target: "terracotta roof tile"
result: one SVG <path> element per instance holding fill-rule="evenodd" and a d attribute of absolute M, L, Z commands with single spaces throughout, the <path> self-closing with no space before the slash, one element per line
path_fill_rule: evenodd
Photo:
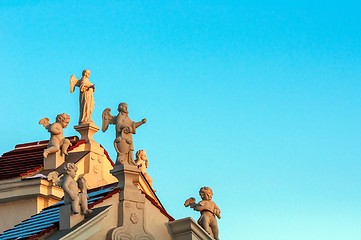
<path fill-rule="evenodd" d="M 0 180 L 19 177 L 26 175 L 33 172 L 34 174 L 38 172 L 43 166 L 43 151 L 47 146 L 49 140 L 43 140 L 45 141 L 40 141 L 21 144 L 16 145 L 14 150 L 4 153 L 0 158 Z M 71 137 L 67 137 L 72 143 L 75 148 L 77 146 L 85 142 L 82 140 L 79 141 L 78 137 L 73 136 Z"/>

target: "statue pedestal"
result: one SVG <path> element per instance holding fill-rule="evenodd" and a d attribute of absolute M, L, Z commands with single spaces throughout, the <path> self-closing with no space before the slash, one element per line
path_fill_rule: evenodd
<path fill-rule="evenodd" d="M 170 232 L 172 236 L 172 239 L 177 240 L 192 239 L 213 240 L 214 238 L 207 233 L 195 220 L 189 217 L 169 222 L 168 225 L 170 229 Z"/>
<path fill-rule="evenodd" d="M 93 140 L 93 135 L 97 132 L 98 132 L 100 128 L 94 125 L 88 124 L 84 124 L 80 125 L 74 126 L 74 129 L 80 133 L 81 135 L 81 139 L 84 139 L 88 143 L 95 140 Z"/>
<path fill-rule="evenodd" d="M 71 204 L 67 204 L 60 207 L 59 212 L 59 230 L 71 229 L 69 228 L 71 228 L 79 223 L 84 220 L 84 215 L 80 214 L 72 214 L 71 209 Z"/>
<path fill-rule="evenodd" d="M 146 230 L 144 213 L 145 209 L 145 195 L 141 193 L 141 190 L 135 185 L 139 183 L 140 171 L 136 166 L 128 164 L 120 164 L 113 167 L 115 168 L 109 172 L 118 179 L 119 183 L 118 186 L 121 190 L 119 194 L 118 215 L 118 227 L 113 229 L 108 233 L 111 239 L 154 239 Z"/>
<path fill-rule="evenodd" d="M 110 172 L 112 175 L 118 179 L 118 187 L 122 190 L 120 193 L 120 201 L 128 200 L 133 201 L 139 201 L 144 202 L 144 196 L 141 192 L 136 185 L 137 184 L 139 183 L 140 172 L 142 171 L 136 167 L 138 166 L 127 164 L 119 164 L 114 166 L 114 167 Z"/>
<path fill-rule="evenodd" d="M 52 153 L 47 156 L 47 158 L 44 158 L 43 162 L 44 166 L 44 170 L 53 170 L 57 168 L 62 164 L 64 163 L 65 159 L 65 154 L 61 155 L 61 151 L 57 151 L 56 153 Z"/>

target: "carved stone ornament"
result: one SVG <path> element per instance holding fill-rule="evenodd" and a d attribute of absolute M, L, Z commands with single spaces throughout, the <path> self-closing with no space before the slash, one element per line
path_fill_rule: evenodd
<path fill-rule="evenodd" d="M 111 111 L 110 107 L 105 109 L 102 114 L 102 131 L 105 132 L 108 128 L 109 124 L 116 124 L 116 138 L 114 141 L 114 145 L 117 155 L 116 165 L 121 164 L 128 164 L 135 165 L 133 153 L 134 151 L 134 146 L 133 139 L 132 135 L 136 133 L 136 128 L 137 128 L 147 122 L 145 118 L 138 122 L 133 122 L 128 116 L 128 106 L 125 102 L 118 104 L 118 112 L 119 112 L 117 116 L 112 116 L 110 112 Z"/>
<path fill-rule="evenodd" d="M 219 233 L 216 217 L 219 219 L 221 218 L 220 213 L 221 212 L 216 203 L 212 201 L 213 192 L 210 187 L 203 187 L 199 190 L 199 194 L 202 200 L 196 204 L 195 198 L 191 197 L 185 201 L 184 206 L 192 208 L 196 211 L 198 211 L 202 214 L 198 220 L 198 224 L 209 234 L 215 239 L 218 240 L 218 231 Z"/>
<path fill-rule="evenodd" d="M 99 165 L 93 165 L 93 171 L 94 173 L 98 173 L 99 171 Z"/>
<path fill-rule="evenodd" d="M 139 219 L 136 213 L 132 213 L 130 217 L 130 219 L 133 224 L 137 224 L 139 220 Z"/>
<path fill-rule="evenodd" d="M 144 203 L 142 203 L 138 202 L 136 205 L 136 207 L 140 210 L 144 209 Z"/>
<path fill-rule="evenodd" d="M 63 154 L 67 155 L 68 153 L 67 151 L 68 147 L 72 145 L 69 139 L 64 138 L 64 136 L 63 129 L 67 127 L 70 121 L 70 116 L 65 113 L 61 113 L 63 114 L 58 114 L 56 118 L 56 122 L 55 122 L 51 124 L 50 125 L 49 118 L 42 118 L 39 122 L 39 124 L 43 125 L 45 129 L 49 132 L 51 136 L 47 147 L 44 151 L 43 154 L 44 158 L 47 158 L 49 154 L 55 153 L 61 150 L 61 155 Z"/>
<path fill-rule="evenodd" d="M 149 236 L 140 235 L 134 236 L 128 232 L 121 229 L 114 229 L 111 234 L 111 239 L 114 240 L 156 240 L 153 237 Z"/>
<path fill-rule="evenodd" d="M 125 232 L 122 232 L 114 234 L 114 237 L 113 235 L 112 239 L 117 240 L 131 240 L 136 239 L 129 233 Z"/>

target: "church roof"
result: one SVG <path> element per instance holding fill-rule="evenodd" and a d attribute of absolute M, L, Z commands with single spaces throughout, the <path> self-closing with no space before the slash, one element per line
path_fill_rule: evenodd
<path fill-rule="evenodd" d="M 64 201 L 61 201 L 51 206 L 46 208 L 45 208 L 39 213 L 34 215 L 0 235 L 0 240 L 19 239 L 25 240 L 26 239 L 38 239 L 51 234 L 55 233 L 59 228 L 59 212 L 60 206 L 64 205 Z M 90 210 L 105 200 L 111 197 L 115 194 L 122 190 L 116 187 L 118 183 L 114 183 L 95 189 L 89 190 L 88 195 L 88 206 Z M 169 221 L 174 221 L 173 217 L 167 213 L 165 209 L 157 203 L 154 199 L 143 192 L 148 200 L 156 207 L 160 210 L 161 213 L 169 219 Z M 88 221 L 90 219 L 99 213 L 101 209 L 98 211 L 94 209 L 93 213 L 88 217 Z M 73 227 L 76 228 L 77 226 Z"/>
<path fill-rule="evenodd" d="M 64 205 L 64 201 L 61 201 L 53 205 L 44 209 L 39 213 L 33 216 L 17 225 L 13 228 L 6 231 L 0 235 L 0 240 L 15 239 L 37 239 L 49 233 L 58 229 L 59 225 L 59 210 L 60 206 Z M 109 184 L 111 185 L 104 186 L 100 188 L 89 191 L 88 207 L 92 208 L 106 199 L 109 198 L 120 190 L 119 188 L 115 188 L 116 184 Z"/>
<path fill-rule="evenodd" d="M 47 148 L 48 140 L 20 144 L 16 145 L 14 149 L 3 154 L 0 158 L 0 180 L 17 178 L 26 179 L 42 177 L 45 178 L 50 171 L 54 171 L 62 172 L 64 163 L 53 170 L 44 170 L 43 160 L 43 151 Z M 65 205 L 63 200 L 51 206 L 46 208 L 41 211 L 11 228 L 0 234 L 0 240 L 11 239 L 36 239 L 56 236 L 60 234 L 64 234 L 64 230 L 59 231 L 59 212 L 60 206 Z M 122 190 L 115 186 L 119 183 L 115 183 L 92 189 L 88 191 L 88 207 L 94 210 L 83 222 L 79 223 L 81 226 L 91 219 L 95 218 L 104 211 L 106 211 L 104 207 L 94 207 Z M 80 140 L 77 136 L 67 137 L 73 145 L 68 149 L 69 154 L 65 158 L 65 162 L 70 162 L 75 163 L 87 155 L 90 151 L 71 151 L 85 143 L 85 140 Z M 150 196 L 149 193 L 142 191 L 145 196 L 170 222 L 175 219 L 169 215 L 153 191 L 154 196 Z M 115 166 L 105 149 L 100 145 L 104 149 L 104 153 L 112 166 Z M 143 174 L 141 173 L 146 182 L 150 186 Z"/>
<path fill-rule="evenodd" d="M 15 149 L 5 153 L 0 157 L 0 180 L 1 180 L 19 177 L 29 177 L 39 173 L 43 170 L 43 152 L 47 145 L 49 141 L 47 140 L 39 141 L 15 145 Z M 72 145 L 68 150 L 68 152 L 81 145 L 85 143 L 85 140 L 81 140 L 76 136 L 66 137 L 71 141 Z M 114 165 L 107 152 L 104 149 L 104 152 L 111 164 Z M 74 161 L 80 160 L 84 155 L 80 156 L 79 153 Z"/>

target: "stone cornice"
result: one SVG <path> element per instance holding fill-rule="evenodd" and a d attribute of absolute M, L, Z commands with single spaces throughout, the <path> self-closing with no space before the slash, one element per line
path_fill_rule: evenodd
<path fill-rule="evenodd" d="M 189 218 L 185 218 L 173 221 L 168 223 L 168 227 L 169 225 L 174 240 L 183 239 L 196 239 L 192 237 L 195 236 L 199 239 L 208 240 L 212 240 L 213 238 L 199 225 L 197 223 L 193 218 L 187 217 Z"/>
<path fill-rule="evenodd" d="M 63 195 L 63 190 L 58 187 L 54 186 L 46 180 L 41 178 L 37 178 L 33 179 L 28 179 L 20 181 L 17 178 L 12 181 L 4 182 L 0 185 L 0 202 L 7 202 L 13 199 L 17 199 L 26 198 L 30 196 L 42 196 L 54 198 L 60 200 Z"/>

